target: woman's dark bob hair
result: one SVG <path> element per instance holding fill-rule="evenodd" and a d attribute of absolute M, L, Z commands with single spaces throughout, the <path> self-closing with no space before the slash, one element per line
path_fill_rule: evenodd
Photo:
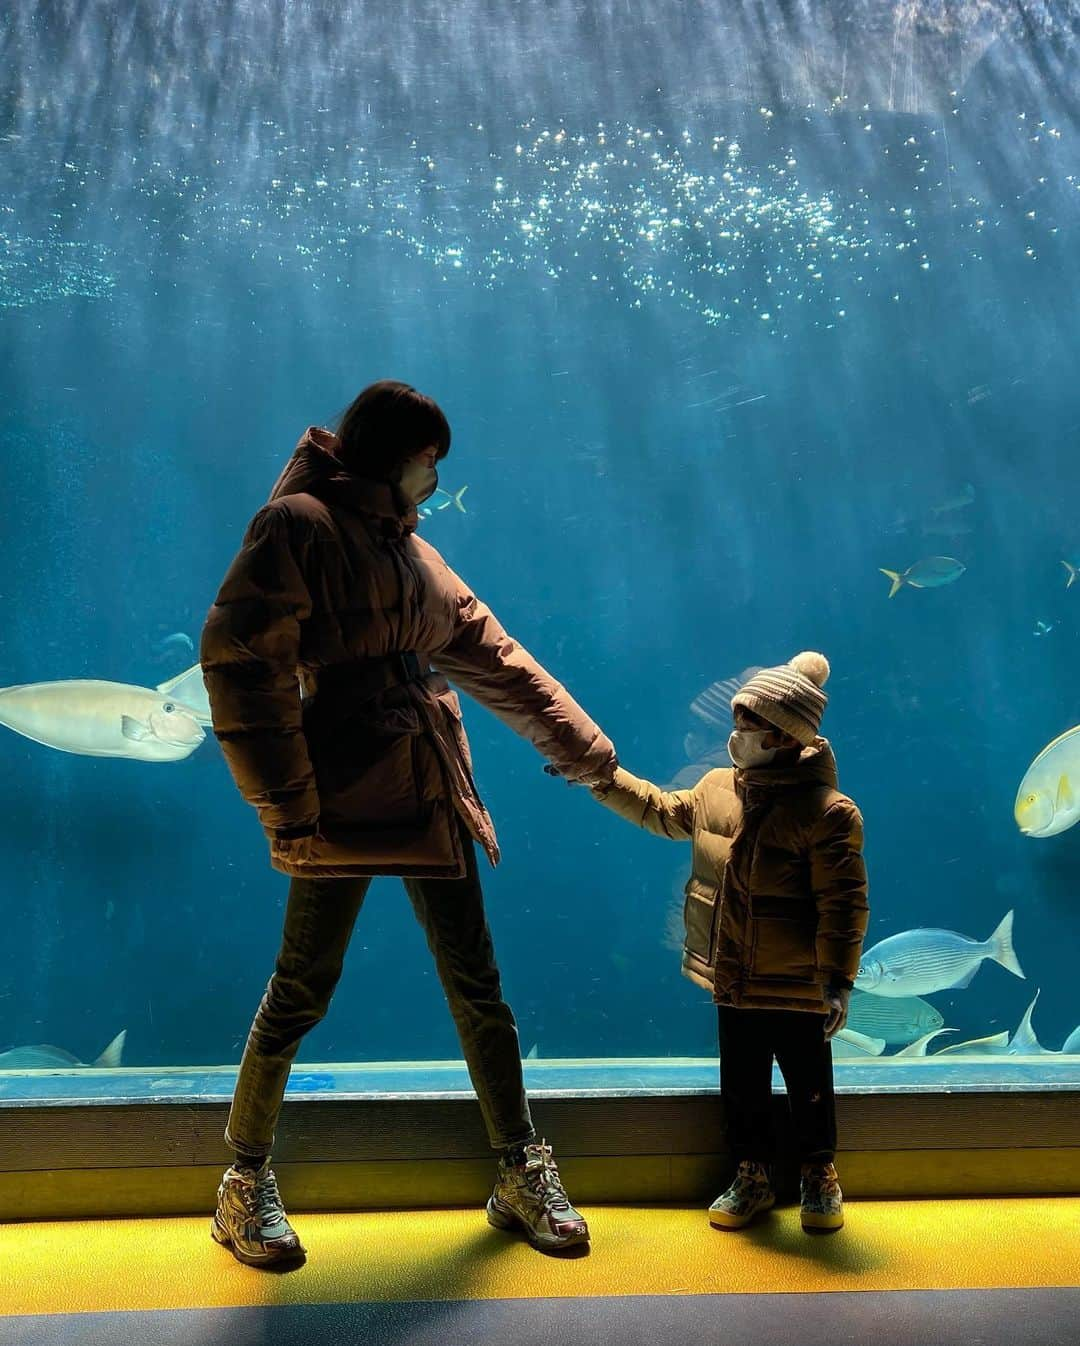
<path fill-rule="evenodd" d="M 344 411 L 336 430 L 341 446 L 338 456 L 347 470 L 357 475 L 375 479 L 394 480 L 405 461 L 432 445 L 436 446 L 439 460 L 445 457 L 450 448 L 451 432 L 447 419 L 435 401 L 402 382 L 383 379 L 366 387 Z"/>

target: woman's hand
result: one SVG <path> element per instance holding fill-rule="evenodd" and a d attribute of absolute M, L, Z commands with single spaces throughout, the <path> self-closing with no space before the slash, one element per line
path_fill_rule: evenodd
<path fill-rule="evenodd" d="M 826 999 L 831 1007 L 825 1023 L 825 1037 L 828 1041 L 839 1031 L 843 1028 L 847 1021 L 850 996 L 850 991 L 843 988 L 831 988 L 826 994 Z"/>
<path fill-rule="evenodd" d="M 310 859 L 314 838 L 311 834 L 297 838 L 283 839 L 271 838 L 271 853 L 273 857 L 289 863 L 303 862 Z"/>

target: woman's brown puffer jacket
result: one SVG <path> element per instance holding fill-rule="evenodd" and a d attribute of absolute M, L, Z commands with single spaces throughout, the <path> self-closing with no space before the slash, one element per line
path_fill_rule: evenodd
<path fill-rule="evenodd" d="M 402 516 L 393 487 L 347 474 L 335 455 L 339 441 L 327 429 L 308 428 L 264 507 L 255 516 L 204 625 L 200 655 L 215 731 L 235 781 L 271 840 L 313 836 L 310 857 L 301 860 L 272 851 L 271 863 L 284 873 L 309 876 L 403 875 L 457 877 L 465 873 L 459 818 L 496 864 L 498 849 L 491 820 L 477 793 L 458 698 L 447 676 L 526 738 L 566 777 L 591 785 L 610 781 L 617 766 L 613 745 L 556 680 L 512 639 L 433 547 L 415 535 L 416 510 Z"/>

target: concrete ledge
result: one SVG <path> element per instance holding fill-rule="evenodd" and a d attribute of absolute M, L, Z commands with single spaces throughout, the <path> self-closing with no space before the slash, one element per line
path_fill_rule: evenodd
<path fill-rule="evenodd" d="M 0 1220 L 190 1214 L 209 1211 L 227 1154 L 222 1140 L 226 1103 L 47 1104 L 0 1107 Z M 948 1095 L 843 1095 L 837 1099 L 841 1150 L 839 1162 L 844 1189 L 851 1198 L 1080 1193 L 1080 1094 L 1059 1091 Z M 334 1096 L 286 1103 L 275 1148 L 275 1169 L 296 1211 L 472 1205 L 485 1199 L 493 1176 L 492 1158 L 474 1098 L 352 1099 Z M 696 1202 L 712 1198 L 727 1179 L 731 1162 L 722 1149 L 722 1109 L 716 1094 L 533 1099 L 537 1131 L 552 1139 L 566 1183 L 581 1202 Z M 777 1185 L 782 1197 L 795 1191 L 798 1170 L 789 1146 L 785 1097 L 774 1096 L 778 1137 Z"/>

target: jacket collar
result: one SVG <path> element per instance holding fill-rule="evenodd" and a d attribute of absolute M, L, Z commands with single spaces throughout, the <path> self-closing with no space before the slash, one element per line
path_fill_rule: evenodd
<path fill-rule="evenodd" d="M 406 507 L 393 484 L 361 477 L 347 471 L 338 457 L 340 442 L 335 434 L 321 427 L 311 426 L 302 435 L 291 457 L 272 488 L 269 501 L 293 494 L 308 493 L 323 501 L 380 520 L 385 534 L 401 536 L 411 534 L 417 528 L 418 514 L 415 506 Z"/>
<path fill-rule="evenodd" d="M 838 773 L 834 754 L 828 740 L 819 736 L 811 746 L 804 747 L 797 760 L 790 765 L 776 768 L 735 769 L 735 782 L 737 790 L 772 790 L 780 788 L 814 785 L 826 785 L 834 789 L 838 789 Z"/>

